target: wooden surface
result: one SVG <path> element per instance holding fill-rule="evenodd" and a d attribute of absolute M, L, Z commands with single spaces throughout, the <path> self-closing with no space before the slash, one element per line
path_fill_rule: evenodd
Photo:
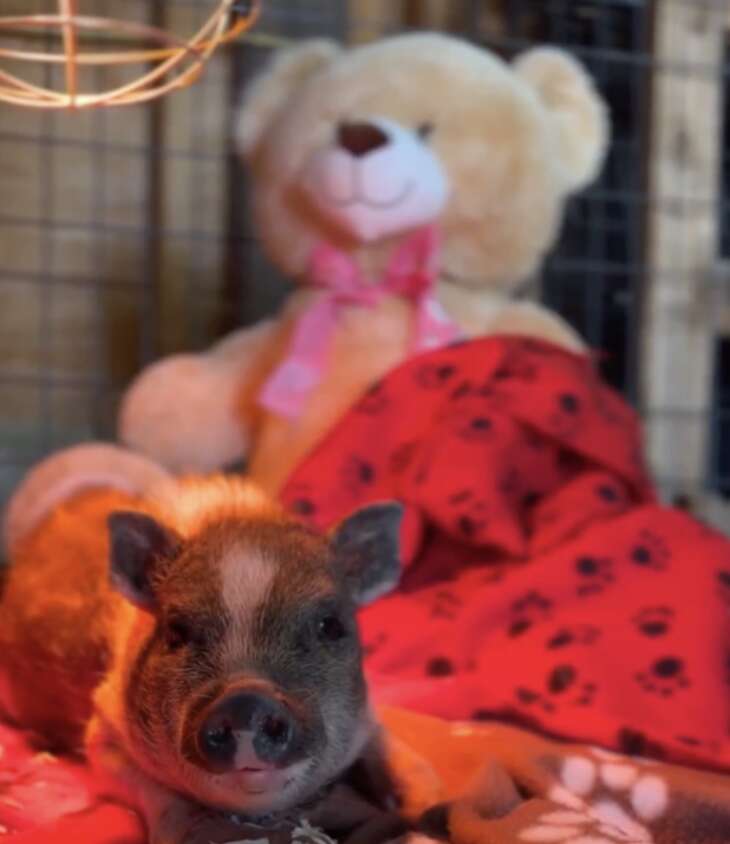
<path fill-rule="evenodd" d="M 651 144 L 648 152 L 649 184 L 647 279 L 642 337 L 642 399 L 646 418 L 651 465 L 668 491 L 680 490 L 693 496 L 701 495 L 707 467 L 709 426 L 708 419 L 711 404 L 713 327 L 707 294 L 707 275 L 718 253 L 722 106 L 720 78 L 727 18 L 725 3 L 703 0 L 691 4 L 681 0 L 664 0 L 656 5 L 655 36 L 655 69 L 652 87 Z"/>

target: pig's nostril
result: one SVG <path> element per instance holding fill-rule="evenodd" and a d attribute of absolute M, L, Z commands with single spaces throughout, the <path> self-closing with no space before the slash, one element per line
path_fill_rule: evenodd
<path fill-rule="evenodd" d="M 265 717 L 261 724 L 261 732 L 269 739 L 273 742 L 279 744 L 286 742 L 288 740 L 290 730 L 289 723 L 285 720 L 276 716 L 270 715 Z"/>
<path fill-rule="evenodd" d="M 295 730 L 294 723 L 289 713 L 279 704 L 273 701 L 267 701 L 254 718 L 253 723 L 253 738 L 252 742 L 254 751 L 260 761 L 275 764 L 283 764 L 295 745 L 294 738 Z"/>
<path fill-rule="evenodd" d="M 227 725 L 213 728 L 205 732 L 204 739 L 207 746 L 213 749 L 219 750 L 228 746 L 234 738 L 233 731 L 231 727 Z"/>
<path fill-rule="evenodd" d="M 212 763 L 225 764 L 235 756 L 237 741 L 233 727 L 230 723 L 222 722 L 214 722 L 204 726 L 199 735 L 198 744 L 202 757 Z"/>

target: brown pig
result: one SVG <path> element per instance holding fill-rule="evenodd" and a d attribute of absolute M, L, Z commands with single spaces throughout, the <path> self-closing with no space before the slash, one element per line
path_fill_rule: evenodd
<path fill-rule="evenodd" d="M 39 732 L 58 747 L 85 752 L 107 792 L 141 810 L 154 844 L 211 841 L 211 810 L 256 821 L 280 817 L 311 804 L 360 759 L 378 759 L 377 727 L 368 704 L 355 616 L 357 607 L 391 588 L 398 581 L 400 505 L 387 502 L 360 509 L 325 538 L 287 517 L 244 480 L 221 477 L 166 482 L 142 495 L 111 489 L 88 489 L 63 479 L 64 498 L 13 541 L 0 607 L 0 649 L 4 680 L 0 685 L 0 704 L 6 715 Z"/>

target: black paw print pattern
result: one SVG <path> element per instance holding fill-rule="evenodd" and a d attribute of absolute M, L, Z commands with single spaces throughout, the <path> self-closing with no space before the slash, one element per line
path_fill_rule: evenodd
<path fill-rule="evenodd" d="M 432 656 L 427 662 L 425 668 L 425 675 L 432 677 L 445 677 L 454 674 L 454 666 L 449 658 L 442 656 Z"/>
<path fill-rule="evenodd" d="M 465 424 L 460 424 L 456 432 L 459 437 L 468 441 L 484 441 L 493 438 L 495 433 L 493 419 L 487 415 L 482 414 L 471 417 Z"/>
<path fill-rule="evenodd" d="M 632 564 L 653 571 L 662 571 L 667 568 L 671 557 L 671 553 L 667 544 L 658 534 L 648 530 L 642 530 L 636 542 L 629 551 L 629 559 Z"/>
<path fill-rule="evenodd" d="M 671 607 L 665 606 L 649 606 L 641 609 L 632 619 L 639 633 L 650 638 L 656 638 L 664 636 L 669 632 L 675 616 L 675 612 Z"/>
<path fill-rule="evenodd" d="M 300 497 L 291 501 L 290 506 L 290 510 L 295 514 L 305 518 L 313 516 L 316 512 L 316 506 L 310 498 Z"/>
<path fill-rule="evenodd" d="M 601 632 L 600 628 L 590 625 L 580 625 L 573 627 L 563 627 L 554 632 L 547 640 L 545 645 L 548 650 L 559 650 L 574 645 L 578 645 L 589 646 L 595 643 L 601 636 Z"/>
<path fill-rule="evenodd" d="M 648 738 L 645 734 L 630 727 L 622 727 L 618 732 L 616 739 L 617 750 L 629 756 L 662 759 L 666 754 L 664 748 L 656 742 Z"/>
<path fill-rule="evenodd" d="M 663 656 L 654 661 L 649 668 L 635 675 L 635 679 L 644 691 L 663 697 L 671 697 L 678 692 L 691 686 L 691 682 L 687 676 L 683 660 L 675 656 Z"/>
<path fill-rule="evenodd" d="M 457 511 L 454 521 L 454 526 L 457 533 L 467 540 L 473 539 L 487 527 L 487 506 L 485 502 L 475 497 L 473 491 L 469 489 L 462 489 L 449 496 L 448 501 L 449 505 Z"/>
<path fill-rule="evenodd" d="M 614 564 L 610 558 L 584 555 L 577 558 L 574 563 L 574 568 L 578 578 L 576 589 L 577 595 L 584 597 L 603 592 L 614 580 Z"/>
<path fill-rule="evenodd" d="M 556 395 L 554 410 L 547 421 L 552 431 L 560 436 L 571 437 L 580 426 L 583 407 L 582 399 L 573 392 L 566 391 Z"/>
<path fill-rule="evenodd" d="M 431 617 L 452 620 L 458 615 L 463 605 L 462 599 L 453 593 L 447 590 L 439 590 L 435 595 L 431 604 L 431 608 L 430 613 Z"/>
<path fill-rule="evenodd" d="M 377 381 L 369 387 L 354 407 L 358 412 L 370 415 L 375 415 L 384 412 L 389 405 L 390 401 L 387 395 L 382 381 Z"/>
<path fill-rule="evenodd" d="M 594 490 L 597 499 L 610 506 L 617 506 L 623 504 L 625 500 L 625 491 L 616 483 L 606 481 L 601 483 L 597 484 Z"/>
<path fill-rule="evenodd" d="M 427 364 L 417 369 L 414 376 L 416 381 L 419 386 L 425 389 L 437 389 L 451 383 L 457 372 L 456 366 L 444 362 Z"/>
<path fill-rule="evenodd" d="M 548 713 L 552 713 L 564 705 L 585 707 L 592 705 L 596 695 L 597 687 L 593 682 L 583 680 L 575 667 L 567 663 L 563 663 L 553 667 L 545 678 L 545 692 L 539 692 L 526 687 L 518 687 L 515 691 L 515 697 L 520 704 L 527 706 L 536 706 Z"/>
<path fill-rule="evenodd" d="M 506 634 L 512 639 L 522 635 L 537 622 L 549 617 L 553 606 L 553 602 L 537 591 L 529 591 L 513 603 L 510 611 L 511 617 Z"/>
<path fill-rule="evenodd" d="M 356 492 L 374 483 L 376 476 L 376 471 L 371 462 L 357 456 L 353 455 L 345 460 L 340 470 L 342 483 L 352 492 Z"/>
<path fill-rule="evenodd" d="M 312 489 L 310 485 L 300 483 L 292 487 L 287 496 L 288 500 L 288 509 L 295 515 L 301 517 L 305 520 L 314 516 L 318 510 L 312 494 Z"/>

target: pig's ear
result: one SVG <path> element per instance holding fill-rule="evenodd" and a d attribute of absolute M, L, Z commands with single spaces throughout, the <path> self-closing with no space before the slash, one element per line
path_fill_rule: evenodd
<path fill-rule="evenodd" d="M 142 513 L 131 511 L 118 511 L 110 514 L 107 521 L 110 541 L 110 578 L 112 586 L 134 604 L 142 609 L 150 611 L 155 610 L 156 602 L 153 586 L 153 578 L 156 567 L 175 556 L 181 543 L 179 537 L 149 516 Z"/>
<path fill-rule="evenodd" d="M 392 501 L 368 505 L 356 511 L 339 524 L 331 539 L 337 566 L 344 572 L 355 602 L 360 605 L 369 603 L 394 588 L 399 579 L 401 570 L 400 531 L 403 514 L 402 504 Z"/>

